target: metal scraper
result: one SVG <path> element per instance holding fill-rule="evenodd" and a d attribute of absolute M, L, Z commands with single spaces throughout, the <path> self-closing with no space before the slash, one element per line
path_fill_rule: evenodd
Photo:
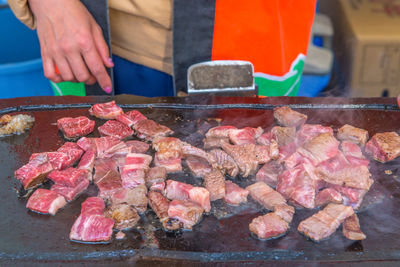
<path fill-rule="evenodd" d="M 194 64 L 188 68 L 187 77 L 188 82 L 187 86 L 189 94 L 212 93 L 216 94 L 243 95 L 254 95 L 257 93 L 254 81 L 254 68 L 252 63 L 247 61 L 231 60 L 219 60 L 215 61 L 210 61 Z"/>

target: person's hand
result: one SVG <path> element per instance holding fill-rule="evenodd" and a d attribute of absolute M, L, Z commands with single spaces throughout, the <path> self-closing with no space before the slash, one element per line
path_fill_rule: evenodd
<path fill-rule="evenodd" d="M 37 31 L 40 42 L 44 73 L 46 77 L 54 82 L 69 81 L 77 81 L 92 84 L 97 81 L 106 93 L 110 93 L 112 84 L 105 67 L 112 67 L 113 63 L 109 55 L 109 49 L 103 37 L 101 29 L 84 5 L 78 0 L 29 0 L 29 4 L 36 19 L 37 23 Z"/>

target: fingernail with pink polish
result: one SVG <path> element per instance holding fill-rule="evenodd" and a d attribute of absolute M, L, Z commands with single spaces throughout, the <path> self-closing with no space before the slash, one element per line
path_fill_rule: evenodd
<path fill-rule="evenodd" d="M 114 64 L 112 60 L 112 58 L 108 58 L 108 63 L 113 66 L 114 66 Z"/>
<path fill-rule="evenodd" d="M 110 94 L 112 91 L 111 87 L 107 87 L 103 89 L 105 90 L 104 91 L 108 94 Z"/>

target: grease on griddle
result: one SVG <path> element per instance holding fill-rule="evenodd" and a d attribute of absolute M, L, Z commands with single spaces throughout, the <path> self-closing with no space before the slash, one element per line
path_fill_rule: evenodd
<path fill-rule="evenodd" d="M 21 134 L 32 127 L 34 123 L 35 120 L 33 116 L 22 114 L 14 115 L 12 116 L 8 114 L 4 115 L 0 118 L 0 137 L 15 134 Z"/>

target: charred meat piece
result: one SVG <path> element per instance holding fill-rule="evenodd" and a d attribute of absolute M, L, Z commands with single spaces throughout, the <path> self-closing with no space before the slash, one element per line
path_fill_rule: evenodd
<path fill-rule="evenodd" d="M 134 140 L 130 140 L 125 142 L 126 145 L 131 148 L 131 153 L 146 153 L 149 149 L 149 144 L 146 143 L 141 141 Z"/>
<path fill-rule="evenodd" d="M 93 177 L 92 176 L 95 160 L 96 159 L 95 152 L 94 152 L 90 150 L 84 153 L 77 167 L 79 169 L 86 170 L 88 174 L 88 180 L 91 181 Z"/>
<path fill-rule="evenodd" d="M 256 145 L 252 144 L 242 145 L 240 146 L 227 144 L 223 144 L 222 148 L 226 153 L 232 157 L 238 166 L 240 170 L 240 172 L 243 177 L 247 177 L 250 175 L 255 173 L 258 166 L 258 160 L 256 152 Z"/>
<path fill-rule="evenodd" d="M 44 189 L 39 188 L 32 194 L 27 203 L 26 208 L 39 213 L 55 215 L 59 209 L 65 206 L 66 204 L 64 197 L 56 192 L 50 190 Z"/>
<path fill-rule="evenodd" d="M 115 204 L 117 205 L 112 205 L 108 207 L 105 213 L 105 216 L 112 219 L 114 222 L 114 229 L 121 230 L 133 228 L 137 223 L 140 219 L 140 217 L 136 210 L 134 208 L 127 204 Z"/>
<path fill-rule="evenodd" d="M 131 153 L 126 156 L 125 160 L 125 164 L 122 169 L 121 174 L 121 178 L 123 186 L 129 188 L 135 187 L 139 185 L 145 184 L 145 179 L 144 181 L 146 171 L 147 171 L 152 160 L 151 156 L 144 154 L 135 153 Z"/>
<path fill-rule="evenodd" d="M 50 179 L 57 184 L 73 187 L 77 186 L 81 181 L 87 179 L 88 175 L 87 170 L 72 168 L 72 167 L 65 170 L 60 171 L 56 170 L 51 172 L 48 176 L 49 180 Z"/>
<path fill-rule="evenodd" d="M 148 188 L 157 183 L 164 182 L 166 178 L 167 174 L 167 172 L 165 168 L 163 167 L 153 167 L 151 168 L 150 168 L 146 175 L 145 179 L 146 185 Z"/>
<path fill-rule="evenodd" d="M 163 136 L 167 136 L 172 135 L 173 131 L 167 127 L 163 125 L 159 124 L 152 120 L 144 119 L 139 121 L 133 126 L 133 127 L 136 132 L 136 134 L 139 138 L 144 139 L 150 141 L 157 137 Z"/>
<path fill-rule="evenodd" d="M 204 178 L 204 185 L 206 189 L 210 192 L 210 200 L 213 201 L 224 198 L 225 196 L 225 178 L 223 174 L 218 170 L 215 170 L 215 169 L 205 175 Z"/>
<path fill-rule="evenodd" d="M 340 204 L 343 203 L 343 198 L 341 194 L 339 192 L 332 188 L 327 188 L 325 189 L 324 189 L 317 194 L 315 200 L 315 206 L 320 207 L 330 203 Z"/>
<path fill-rule="evenodd" d="M 170 219 L 168 215 L 168 210 L 170 201 L 160 193 L 158 192 L 150 191 L 148 194 L 149 205 L 151 208 L 156 214 L 162 224 L 164 229 L 170 231 L 177 230 L 181 228 L 181 224 L 178 220 L 174 219 Z"/>
<path fill-rule="evenodd" d="M 239 168 L 233 158 L 224 151 L 220 149 L 213 149 L 208 153 L 213 155 L 215 159 L 215 164 L 214 162 L 213 167 L 221 171 L 223 172 L 221 173 L 227 174 L 232 177 L 236 177 L 237 176 L 239 172 Z"/>
<path fill-rule="evenodd" d="M 244 202 L 247 202 L 247 197 L 249 193 L 249 191 L 240 187 L 236 184 L 231 181 L 227 180 L 225 182 L 225 194 L 224 201 L 229 204 L 234 205 L 239 205 Z"/>
<path fill-rule="evenodd" d="M 184 200 L 186 201 L 174 199 L 170 203 L 168 209 L 168 217 L 176 219 L 183 223 L 183 228 L 188 229 L 192 229 L 193 226 L 199 222 L 202 217 L 203 211 L 204 211 L 202 207 L 198 204 L 189 200 Z"/>
<path fill-rule="evenodd" d="M 111 102 L 95 104 L 89 110 L 90 115 L 94 116 L 101 119 L 114 119 L 120 115 L 123 114 L 123 110 L 118 106 L 115 103 L 115 101 L 111 101 Z"/>
<path fill-rule="evenodd" d="M 53 169 L 52 165 L 48 161 L 47 153 L 41 153 L 32 159 L 25 165 L 15 171 L 15 176 L 22 184 L 25 189 L 33 188 L 37 185 L 42 183 L 45 179 L 48 173 L 52 171 Z"/>
<path fill-rule="evenodd" d="M 73 118 L 69 117 L 65 117 L 57 120 L 57 126 L 59 130 L 63 133 L 65 138 L 68 139 L 75 139 L 79 137 L 85 136 L 93 132 L 95 125 L 95 121 L 91 120 L 84 116 L 78 116 L 80 117 Z"/>
<path fill-rule="evenodd" d="M 347 124 L 343 126 L 338 130 L 337 137 L 338 139 L 344 141 L 349 141 L 359 145 L 364 146 L 368 139 L 368 131 L 367 131 Z"/>
<path fill-rule="evenodd" d="M 300 145 L 309 140 L 323 133 L 330 133 L 333 137 L 333 129 L 330 127 L 320 125 L 316 124 L 317 125 L 311 124 L 304 124 L 297 133 L 297 144 Z"/>
<path fill-rule="evenodd" d="M 290 144 L 291 143 L 295 142 L 296 138 L 296 128 L 294 127 L 286 127 L 274 126 L 271 131 L 272 139 L 275 139 L 277 142 L 279 146 L 285 146 Z"/>
<path fill-rule="evenodd" d="M 81 213 L 74 223 L 71 229 L 70 236 L 69 236 L 72 241 L 81 242 L 86 242 L 90 243 L 95 242 L 109 242 L 111 238 L 114 221 L 104 216 L 103 211 L 105 207 L 104 201 L 100 198 L 96 197 L 88 197 L 81 205 Z"/>
<path fill-rule="evenodd" d="M 113 204 L 111 205 L 126 204 L 133 206 L 139 213 L 143 213 L 146 211 L 147 207 L 147 198 L 146 196 L 147 192 L 147 188 L 143 185 L 141 185 L 134 188 L 122 188 L 116 191 L 109 195 L 109 201 Z"/>
<path fill-rule="evenodd" d="M 307 118 L 307 116 L 301 113 L 297 112 L 286 106 L 282 106 L 284 107 L 279 107 L 274 109 L 274 117 L 278 123 L 279 124 L 286 127 L 297 127 L 302 125 L 306 122 Z"/>
<path fill-rule="evenodd" d="M 353 215 L 345 219 L 345 221 L 343 223 L 343 235 L 347 238 L 351 240 L 362 240 L 366 238 L 366 235 L 361 231 L 360 227 L 359 220 L 356 214 L 353 214 Z"/>
<path fill-rule="evenodd" d="M 235 145 L 252 144 L 256 144 L 256 139 L 262 135 L 263 131 L 264 130 L 260 127 L 256 128 L 246 127 L 245 128 L 239 129 L 231 129 L 229 132 L 229 138 L 231 142 Z"/>
<path fill-rule="evenodd" d="M 86 190 L 89 185 L 89 181 L 86 177 L 86 179 L 84 179 L 75 186 L 65 186 L 67 185 L 57 183 L 52 186 L 50 190 L 56 192 L 61 195 L 69 202 L 70 202 L 75 199 L 82 193 Z"/>
<path fill-rule="evenodd" d="M 256 175 L 256 180 L 259 181 L 265 182 L 267 184 L 272 187 L 276 187 L 276 186 L 278 182 L 278 176 L 282 173 L 284 168 L 283 168 L 282 164 L 279 163 L 275 161 L 271 161 L 267 163 L 260 169 L 259 170 Z"/>
<path fill-rule="evenodd" d="M 289 227 L 288 223 L 279 216 L 273 212 L 262 216 L 256 217 L 258 218 L 253 219 L 249 226 L 250 231 L 255 234 L 258 238 L 263 239 L 277 238 L 283 235 L 288 231 Z"/>
<path fill-rule="evenodd" d="M 390 161 L 396 158 L 400 155 L 400 136 L 395 132 L 387 132 L 383 133 L 378 133 L 373 136 L 367 143 L 365 147 L 365 152 L 371 156 L 376 160 L 383 163 Z"/>
<path fill-rule="evenodd" d="M 315 166 L 324 161 L 334 157 L 339 153 L 339 142 L 329 133 L 323 133 L 309 140 L 303 144 L 304 145 L 297 150 L 301 155 L 310 159 L 314 166 Z"/>
<path fill-rule="evenodd" d="M 132 111 L 127 112 L 120 115 L 116 117 L 116 120 L 130 127 L 134 126 L 138 121 L 142 120 L 147 119 L 143 114 L 136 110 L 132 110 Z"/>
<path fill-rule="evenodd" d="M 210 192 L 206 188 L 200 187 L 193 187 L 192 185 L 172 180 L 168 180 L 165 192 L 166 197 L 170 199 L 189 200 L 198 204 L 204 208 L 205 212 L 208 212 L 211 210 L 210 197 Z"/>
<path fill-rule="evenodd" d="M 270 187 L 266 184 L 262 182 L 257 182 L 245 188 L 249 191 L 251 197 L 255 200 L 265 208 L 269 210 L 274 211 L 275 207 L 279 205 L 283 205 L 286 204 L 286 199 L 279 193 Z"/>
<path fill-rule="evenodd" d="M 212 170 L 212 166 L 204 159 L 199 157 L 193 156 L 189 156 L 187 157 L 186 158 L 186 163 L 189 168 L 193 174 L 195 176 L 199 177 L 203 177 Z"/>
<path fill-rule="evenodd" d="M 324 209 L 313 215 L 300 223 L 297 230 L 313 240 L 318 242 L 328 237 L 333 234 L 343 221 L 348 217 L 354 214 L 353 208 L 339 204 L 328 204 Z"/>
<path fill-rule="evenodd" d="M 66 154 L 67 155 L 67 159 L 63 162 L 63 168 L 66 168 L 72 166 L 79 161 L 84 152 L 76 143 L 70 142 L 65 142 L 57 151 L 57 152 L 61 152 Z"/>
<path fill-rule="evenodd" d="M 102 137 L 103 136 L 107 136 L 114 137 L 120 139 L 124 139 L 133 135 L 133 133 L 134 133 L 132 129 L 126 125 L 116 120 L 110 120 L 105 123 L 102 126 L 98 127 L 98 130 Z"/>
<path fill-rule="evenodd" d="M 230 131 L 232 130 L 236 130 L 237 128 L 233 126 L 229 126 L 220 126 L 214 127 L 208 130 L 209 131 L 205 134 L 206 138 L 229 138 Z"/>

